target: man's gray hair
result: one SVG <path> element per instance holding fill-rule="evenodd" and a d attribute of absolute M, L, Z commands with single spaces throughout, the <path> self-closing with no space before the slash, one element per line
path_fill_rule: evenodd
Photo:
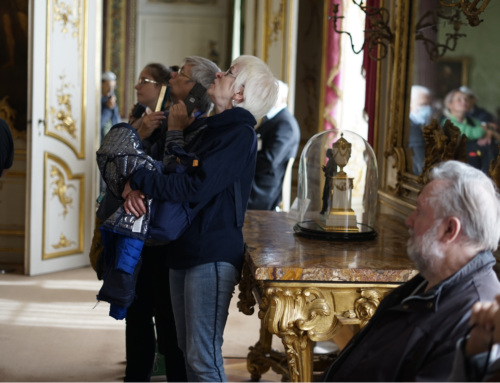
<path fill-rule="evenodd" d="M 183 60 L 181 67 L 187 64 L 192 65 L 191 71 L 191 75 L 192 79 L 199 83 L 204 87 L 208 89 L 216 77 L 216 73 L 221 71 L 219 67 L 213 62 L 205 58 L 198 56 L 186 56 Z M 209 113 L 213 107 L 213 104 L 208 95 L 205 93 L 197 107 L 198 109 Z"/>
<path fill-rule="evenodd" d="M 496 251 L 500 238 L 500 196 L 492 180 L 483 173 L 469 165 L 456 161 L 446 161 L 433 168 L 430 174 L 430 179 L 447 181 L 447 185 L 442 188 L 437 188 L 428 202 L 433 204 L 435 211 L 435 218 L 440 219 L 453 216 L 460 218 L 463 234 L 466 243 L 476 247 L 478 251 L 483 250 Z"/>
<path fill-rule="evenodd" d="M 102 74 L 102 82 L 107 81 L 115 81 L 117 80 L 117 76 L 111 71 L 107 71 Z"/>
<path fill-rule="evenodd" d="M 242 55 L 234 60 L 231 66 L 238 66 L 236 78 L 233 84 L 233 90 L 238 86 L 244 86 L 243 95 L 244 99 L 242 103 L 235 105 L 243 108 L 247 110 L 258 120 L 268 113 L 272 107 L 276 104 L 278 96 L 278 82 L 265 62 L 255 56 L 247 55 Z"/>
<path fill-rule="evenodd" d="M 413 85 L 411 88 L 411 99 L 414 99 L 416 96 L 420 94 L 424 94 L 430 96 L 431 94 L 430 90 L 426 87 L 419 85 Z"/>

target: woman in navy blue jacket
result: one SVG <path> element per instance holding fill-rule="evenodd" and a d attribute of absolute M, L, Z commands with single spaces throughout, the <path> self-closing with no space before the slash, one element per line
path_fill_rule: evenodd
<path fill-rule="evenodd" d="M 207 127 L 202 131 L 199 139 L 195 138 L 185 148 L 186 152 L 194 152 L 200 160 L 197 169 L 189 174 L 172 174 L 166 175 L 141 169 L 133 175 L 122 196 L 126 199 L 125 209 L 142 215 L 145 211 L 142 200 L 144 194 L 160 200 L 179 202 L 189 202 L 192 208 L 201 202 L 203 207 L 190 226 L 179 239 L 171 243 L 167 264 L 170 269 L 170 285 L 179 345 L 185 355 L 189 381 L 226 381 L 221 350 L 229 305 L 235 286 L 239 280 L 243 262 L 244 246 L 242 227 L 255 169 L 256 155 L 256 138 L 253 130 L 256 120 L 265 115 L 276 102 L 278 89 L 276 79 L 263 61 L 253 56 L 240 56 L 232 64 L 228 71 L 216 73 L 216 78 L 207 91 L 216 109 L 216 114 L 206 119 Z M 169 130 L 181 130 L 189 121 L 184 104 L 180 102 L 171 108 L 169 119 Z"/>

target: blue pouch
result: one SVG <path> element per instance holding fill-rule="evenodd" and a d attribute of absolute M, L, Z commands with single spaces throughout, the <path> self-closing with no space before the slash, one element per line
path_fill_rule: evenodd
<path fill-rule="evenodd" d="M 180 237 L 191 223 L 198 212 L 206 203 L 200 203 L 192 210 L 188 202 L 181 202 L 159 201 L 155 199 L 152 203 L 150 225 L 148 233 L 148 238 L 163 242 L 167 242 L 172 241 Z M 165 169 L 165 173 L 186 173 L 198 166 L 199 162 L 197 156 L 193 153 L 186 153 L 183 148 L 174 143 L 170 145 L 171 160 Z"/>

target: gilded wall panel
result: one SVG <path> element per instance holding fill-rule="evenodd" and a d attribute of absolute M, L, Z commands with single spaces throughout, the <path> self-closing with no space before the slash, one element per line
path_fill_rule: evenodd
<path fill-rule="evenodd" d="M 75 0 L 71 2 L 58 0 L 47 0 L 47 20 L 46 31 L 47 37 L 46 54 L 45 134 L 63 142 L 71 148 L 79 159 L 83 159 L 85 155 L 85 126 L 87 75 L 86 57 L 87 53 L 87 0 Z"/>
<path fill-rule="evenodd" d="M 43 246 L 42 259 L 47 259 L 74 254 L 83 253 L 84 205 L 85 178 L 83 174 L 73 175 L 67 163 L 60 158 L 46 152 L 44 158 L 44 195 L 43 218 Z"/>
<path fill-rule="evenodd" d="M 275 76 L 286 83 L 290 83 L 291 71 L 290 67 L 292 50 L 292 25 L 294 18 L 293 12 L 294 8 L 294 0 L 260 0 L 264 2 L 263 29 L 261 48 L 262 46 L 261 58 L 269 65 Z"/>

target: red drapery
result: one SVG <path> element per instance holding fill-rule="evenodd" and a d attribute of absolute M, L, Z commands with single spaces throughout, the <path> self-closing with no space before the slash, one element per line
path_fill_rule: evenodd
<path fill-rule="evenodd" d="M 365 46 L 363 64 L 365 72 L 366 85 L 365 100 L 365 111 L 368 117 L 368 141 L 373 148 L 374 145 L 375 122 L 376 106 L 377 66 L 378 62 L 370 58 L 367 46 Z M 366 4 L 369 12 L 370 7 L 380 7 L 380 0 L 367 0 Z M 370 20 L 366 16 L 365 27 L 365 31 L 371 28 Z M 372 56 L 376 57 L 377 53 L 377 49 L 376 48 L 372 50 Z"/>

